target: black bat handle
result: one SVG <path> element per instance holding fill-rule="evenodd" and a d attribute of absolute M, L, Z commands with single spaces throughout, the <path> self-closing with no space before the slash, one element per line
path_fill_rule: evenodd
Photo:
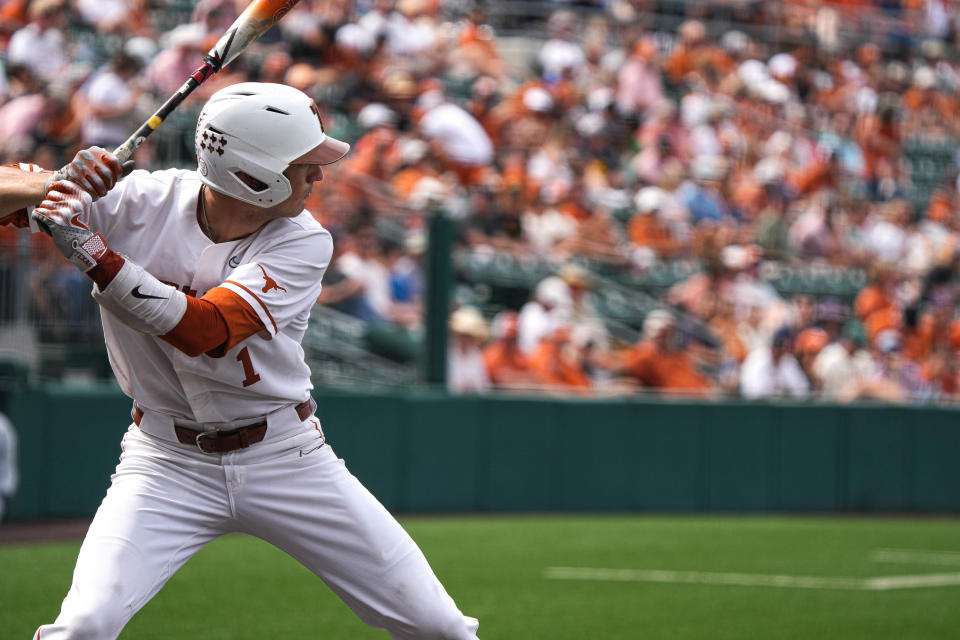
<path fill-rule="evenodd" d="M 157 129 L 166 117 L 174 110 L 201 84 L 220 69 L 222 65 L 219 60 L 209 55 L 204 58 L 204 63 L 191 75 L 178 91 L 169 97 L 150 118 L 141 125 L 127 140 L 114 150 L 114 154 L 122 164 L 130 160 L 135 150 L 153 131 Z"/>

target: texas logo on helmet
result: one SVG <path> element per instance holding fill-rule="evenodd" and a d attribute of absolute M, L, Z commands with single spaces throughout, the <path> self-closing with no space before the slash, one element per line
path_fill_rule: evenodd
<path fill-rule="evenodd" d="M 265 282 L 264 286 L 262 289 L 262 293 L 267 293 L 273 290 L 281 291 L 286 292 L 286 288 L 281 286 L 271 277 L 267 274 L 265 270 L 262 266 L 258 264 L 258 266 L 262 272 Z"/>

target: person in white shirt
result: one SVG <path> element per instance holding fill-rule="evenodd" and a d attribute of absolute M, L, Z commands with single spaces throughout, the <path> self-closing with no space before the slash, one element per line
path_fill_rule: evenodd
<path fill-rule="evenodd" d="M 577 18 L 571 11 L 562 10 L 554 13 L 549 19 L 547 25 L 550 37 L 543 45 L 538 55 L 538 61 L 541 67 L 543 77 L 550 80 L 558 80 L 568 73 L 576 75 L 586 63 L 586 55 L 581 45 L 575 41 L 576 35 Z"/>
<path fill-rule="evenodd" d="M 494 160 L 493 142 L 480 123 L 467 111 L 446 99 L 441 90 L 434 88 L 423 93 L 416 104 L 423 113 L 418 123 L 419 130 L 428 141 L 435 143 L 452 169 L 461 173 L 489 166 Z"/>
<path fill-rule="evenodd" d="M 71 586 L 55 622 L 39 627 L 34 640 L 113 639 L 184 563 L 210 541 L 233 531 L 254 535 L 287 552 L 325 582 L 366 623 L 399 639 L 476 640 L 477 620 L 463 615 L 439 582 L 416 543 L 334 455 L 317 418 L 301 340 L 332 253 L 332 237 L 303 206 L 326 165 L 343 158 L 350 146 L 325 134 L 317 105 L 305 93 L 281 84 L 239 83 L 215 92 L 203 109 L 194 135 L 198 170 L 134 171 L 117 184 L 122 170 L 115 156 L 97 147 L 80 152 L 71 164 L 52 175 L 9 168 L 0 170 L 0 224 L 23 224 L 22 206 L 40 203 L 27 217 L 33 227 L 49 233 L 60 252 L 93 280 L 112 368 L 123 392 L 134 400 L 132 425 L 123 437 L 121 461 L 81 548 Z"/>
<path fill-rule="evenodd" d="M 32 0 L 28 8 L 29 23 L 14 33 L 8 44 L 6 60 L 8 65 L 20 64 L 28 67 L 40 78 L 49 83 L 55 81 L 70 62 L 62 29 L 65 20 L 66 3 L 62 0 Z"/>
<path fill-rule="evenodd" d="M 83 21 L 101 33 L 114 33 L 121 34 L 130 28 L 128 23 L 134 10 L 134 4 L 128 0 L 76 0 L 76 9 Z"/>
<path fill-rule="evenodd" d="M 489 391 L 492 387 L 483 356 L 482 347 L 489 334 L 487 322 L 477 309 L 464 305 L 450 315 L 449 326 L 451 339 L 447 359 L 447 387 L 450 392 L 458 394 L 483 393 Z"/>
<path fill-rule="evenodd" d="M 740 379 L 740 392 L 743 397 L 749 399 L 760 399 L 789 397 L 798 399 L 808 397 L 810 393 L 810 384 L 797 360 L 791 352 L 793 337 L 790 329 L 782 328 L 775 333 L 769 346 L 760 346 L 749 353 L 741 366 Z"/>
<path fill-rule="evenodd" d="M 139 60 L 121 50 L 113 56 L 110 63 L 94 75 L 82 89 L 86 114 L 82 124 L 81 137 L 84 146 L 99 146 L 112 149 L 121 145 L 136 125 L 131 119 L 139 96 L 142 92 L 135 80 L 140 68 Z"/>
<path fill-rule="evenodd" d="M 363 284 L 363 296 L 376 317 L 387 322 L 396 322 L 400 319 L 391 293 L 390 280 L 391 276 L 389 268 L 385 263 L 376 232 L 373 226 L 364 226 L 356 231 L 348 249 L 338 259 L 337 268 L 349 279 Z"/>
<path fill-rule="evenodd" d="M 567 324 L 571 318 L 573 301 L 569 285 L 559 276 L 548 276 L 537 284 L 530 299 L 520 310 L 518 320 L 518 340 L 521 350 L 528 354 L 533 352 L 544 338 L 562 324 Z"/>

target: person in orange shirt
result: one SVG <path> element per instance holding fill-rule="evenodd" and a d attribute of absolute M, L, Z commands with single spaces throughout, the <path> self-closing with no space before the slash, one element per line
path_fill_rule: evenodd
<path fill-rule="evenodd" d="M 368 206 L 375 209 L 378 203 L 389 197 L 384 190 L 385 184 L 402 164 L 402 157 L 398 133 L 396 126 L 399 116 L 395 111 L 381 103 L 370 103 L 358 112 L 358 122 L 366 131 L 354 145 L 349 159 L 344 162 L 341 170 L 343 174 L 337 184 L 337 196 L 355 210 Z"/>
<path fill-rule="evenodd" d="M 863 150 L 864 162 L 864 177 L 872 191 L 876 190 L 882 164 L 892 170 L 895 178 L 899 177 L 899 161 L 901 152 L 899 124 L 893 106 L 884 104 L 874 113 L 862 113 L 854 124 L 854 137 Z"/>
<path fill-rule="evenodd" d="M 28 0 L 9 0 L 0 4 L 0 46 L 5 50 L 11 34 L 21 28 L 29 21 L 28 12 L 28 8 L 29 4 Z"/>
<path fill-rule="evenodd" d="M 941 286 L 933 289 L 927 297 L 929 303 L 920 308 L 908 308 L 904 314 L 903 347 L 904 354 L 913 361 L 921 362 L 943 348 L 948 350 L 951 342 L 953 311 L 956 303 L 955 296 L 949 286 Z"/>
<path fill-rule="evenodd" d="M 948 344 L 955 354 L 960 354 L 960 318 L 957 318 L 950 323 L 947 332 L 947 338 Z"/>
<path fill-rule="evenodd" d="M 478 75 L 484 75 L 493 77 L 499 80 L 506 77 L 507 67 L 496 46 L 496 35 L 487 22 L 486 12 L 480 3 L 475 3 L 462 25 L 455 44 L 447 55 L 447 64 L 452 67 L 466 68 Z"/>
<path fill-rule="evenodd" d="M 874 312 L 894 306 L 893 290 L 896 284 L 896 275 L 890 267 L 880 262 L 875 262 L 869 266 L 870 283 L 858 293 L 854 301 L 854 313 L 860 320 L 865 321 Z"/>
<path fill-rule="evenodd" d="M 713 386 L 706 378 L 697 371 L 693 362 L 689 355 L 681 346 L 675 328 L 675 319 L 669 311 L 658 309 L 648 313 L 643 326 L 643 339 L 620 356 L 620 361 L 615 367 L 616 371 L 633 377 L 644 386 L 661 391 L 697 395 L 706 395 L 712 392 Z"/>
<path fill-rule="evenodd" d="M 589 390 L 591 386 L 590 379 L 576 358 L 571 356 L 569 347 L 571 339 L 571 328 L 567 325 L 560 325 L 543 339 L 530 356 L 530 368 L 539 377 L 541 384 L 547 387 L 557 387 L 572 390 Z"/>
<path fill-rule="evenodd" d="M 425 178 L 442 180 L 440 169 L 427 143 L 418 139 L 407 139 L 401 145 L 402 166 L 390 179 L 390 183 L 397 195 L 405 199 L 411 198 L 421 180 Z"/>
<path fill-rule="evenodd" d="M 575 181 L 556 208 L 577 225 L 577 233 L 561 240 L 552 248 L 555 255 L 568 257 L 577 255 L 612 264 L 623 264 L 625 260 L 621 242 L 621 231 L 610 214 L 598 207 L 594 207 L 588 200 L 587 192 L 580 181 Z"/>
<path fill-rule="evenodd" d="M 520 348 L 517 341 L 518 333 L 518 317 L 515 311 L 504 311 L 496 316 L 492 324 L 493 339 L 483 348 L 483 356 L 489 378 L 496 388 L 527 388 L 535 386 L 539 383 L 539 377 L 531 370 L 530 361 Z"/>
<path fill-rule="evenodd" d="M 830 337 L 825 329 L 818 327 L 808 327 L 798 334 L 794 342 L 794 354 L 801 368 L 810 382 L 812 388 L 818 390 L 822 389 L 822 382 L 814 372 L 814 362 L 820 351 L 830 343 Z"/>
<path fill-rule="evenodd" d="M 660 213 L 668 201 L 668 195 L 661 187 L 649 186 L 641 189 L 637 192 L 634 202 L 636 212 L 630 219 L 627 226 L 627 236 L 634 247 L 646 247 L 661 259 L 670 258 L 679 247 L 680 243 L 672 236 L 669 226 L 660 218 Z"/>

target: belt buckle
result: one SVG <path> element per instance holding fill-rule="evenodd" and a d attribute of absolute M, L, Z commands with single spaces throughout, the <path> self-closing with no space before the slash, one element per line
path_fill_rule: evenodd
<path fill-rule="evenodd" d="M 220 436 L 220 432 L 216 430 L 206 430 L 208 431 L 199 432 L 196 436 L 196 440 L 195 438 L 196 445 L 200 451 L 206 454 L 211 454 L 218 453 L 215 451 L 207 451 L 203 446 L 202 442 L 204 437 L 213 438 Z"/>

